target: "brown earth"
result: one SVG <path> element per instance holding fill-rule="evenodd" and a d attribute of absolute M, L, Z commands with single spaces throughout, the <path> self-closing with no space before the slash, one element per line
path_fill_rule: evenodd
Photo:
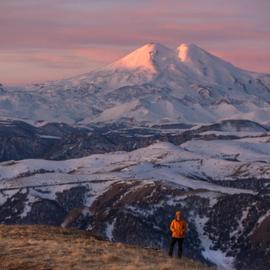
<path fill-rule="evenodd" d="M 158 270 L 168 270 L 172 269 L 176 270 L 200 270 L 213 269 L 186 258 L 180 260 L 176 258 L 169 258 L 164 252 L 152 249 L 139 248 L 139 247 L 106 241 L 100 239 L 87 232 L 75 229 L 68 229 L 57 227 L 52 227 L 40 225 L 26 226 L 0 225 L 0 270 L 54 270 L 63 269 L 94 270 L 98 269 L 111 270 L 123 269 L 128 270 L 149 270 L 153 269 Z"/>

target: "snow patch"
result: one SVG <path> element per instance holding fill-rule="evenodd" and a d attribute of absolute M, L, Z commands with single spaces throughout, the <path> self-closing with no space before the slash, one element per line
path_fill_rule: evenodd
<path fill-rule="evenodd" d="M 110 241 L 113 241 L 113 235 L 114 227 L 116 222 L 116 218 L 115 217 L 111 223 L 107 223 L 106 230 L 105 232 L 107 237 Z"/>
<path fill-rule="evenodd" d="M 212 242 L 204 232 L 204 227 L 208 220 L 207 216 L 202 218 L 198 216 L 196 216 L 195 221 L 196 228 L 199 235 L 199 237 L 201 241 L 201 245 L 203 249 L 202 254 L 204 257 L 206 259 L 217 265 L 218 269 L 221 270 L 231 270 L 235 269 L 233 265 L 234 263 L 234 259 L 235 258 L 226 256 L 226 254 L 220 250 L 216 250 L 212 249 Z"/>

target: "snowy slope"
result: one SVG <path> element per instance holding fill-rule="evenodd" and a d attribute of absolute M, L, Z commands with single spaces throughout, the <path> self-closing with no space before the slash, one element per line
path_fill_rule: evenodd
<path fill-rule="evenodd" d="M 25 88 L 6 87 L 1 88 L 0 105 L 0 117 L 6 117 L 37 120 L 56 121 L 83 123 L 125 120 L 150 123 L 174 122 L 205 123 L 213 122 L 225 119 L 248 119 L 263 123 L 269 123 L 270 115 L 269 105 L 270 99 L 270 76 L 266 74 L 259 74 L 240 69 L 192 44 L 182 44 L 175 51 L 160 44 L 149 43 L 117 61 L 99 70 L 68 79 L 32 85 Z"/>
<path fill-rule="evenodd" d="M 182 209 L 189 221 L 189 232 L 185 247 L 195 257 L 215 263 L 220 269 L 233 270 L 238 262 L 244 265 L 249 256 L 240 259 L 242 250 L 247 247 L 247 238 L 258 230 L 260 221 L 266 219 L 269 208 L 270 177 L 269 136 L 258 136 L 231 140 L 191 140 L 179 146 L 164 142 L 160 142 L 129 152 L 123 151 L 92 155 L 82 158 L 59 161 L 51 161 L 40 159 L 32 159 L 16 161 L 8 161 L 0 163 L 0 222 L 8 224 L 17 223 L 42 223 L 66 226 L 72 225 L 106 235 L 111 240 L 146 245 L 166 247 L 167 241 L 166 231 L 170 216 L 177 209 Z M 262 255 L 253 255 L 252 260 L 259 260 L 260 266 L 265 266 L 260 259 Z M 149 232 L 140 228 L 143 221 L 143 228 L 149 228 Z M 122 237 L 129 235 L 128 240 Z"/>
<path fill-rule="evenodd" d="M 33 160 L 11 161 L 0 163 L 0 188 L 19 188 L 36 185 L 63 184 L 66 182 L 74 182 L 90 180 L 134 179 L 145 180 L 164 180 L 182 186 L 194 189 L 203 189 L 231 194 L 238 193 L 253 193 L 253 191 L 219 186 L 218 183 L 212 183 L 211 179 L 217 181 L 228 180 L 232 181 L 240 179 L 249 179 L 255 177 L 258 179 L 270 177 L 270 159 L 264 144 L 260 142 L 252 144 L 241 140 L 231 143 L 227 149 L 227 153 L 224 153 L 224 149 L 228 145 L 226 141 L 211 141 L 207 144 L 197 141 L 192 141 L 185 144 L 181 147 L 166 143 L 158 143 L 130 152 L 117 152 L 102 154 L 97 154 L 83 158 L 60 161 L 49 161 L 37 159 Z M 227 158 L 230 154 L 233 155 L 238 154 L 239 160 L 233 161 Z"/>

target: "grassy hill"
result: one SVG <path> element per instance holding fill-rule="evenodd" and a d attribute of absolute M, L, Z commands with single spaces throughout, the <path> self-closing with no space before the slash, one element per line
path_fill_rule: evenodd
<path fill-rule="evenodd" d="M 72 269 L 84 270 L 107 269 L 113 270 L 120 269 L 133 270 L 131 269 L 141 270 L 160 269 L 167 270 L 171 269 L 188 270 L 204 270 L 209 269 L 201 264 L 185 258 L 181 260 L 174 258 L 169 258 L 164 252 L 151 249 L 147 249 L 119 243 L 113 243 L 99 239 L 87 232 L 74 229 L 65 229 L 57 227 L 40 226 L 12 226 L 0 225 L 0 270 L 52 270 L 63 269 L 67 270 Z"/>

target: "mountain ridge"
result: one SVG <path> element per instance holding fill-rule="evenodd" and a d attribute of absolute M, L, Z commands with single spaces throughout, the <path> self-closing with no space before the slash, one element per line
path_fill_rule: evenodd
<path fill-rule="evenodd" d="M 25 88 L 1 88 L 0 111 L 2 117 L 87 124 L 97 122 L 129 121 L 135 123 L 148 123 L 156 124 L 172 122 L 195 123 L 211 123 L 228 119 L 242 119 L 266 123 L 270 118 L 270 75 L 251 72 L 240 69 L 225 61 L 207 52 L 194 44 L 188 45 L 184 43 L 174 50 L 168 48 L 158 43 L 148 43 L 120 59 L 105 67 L 95 71 L 68 79 L 32 85 Z M 28 109 L 30 103 L 32 107 Z"/>
<path fill-rule="evenodd" d="M 249 130 L 245 131 L 246 125 L 232 123 L 199 128 L 200 135 L 193 137 L 189 136 L 187 141 L 160 142 L 154 142 L 145 147 L 141 145 L 137 150 L 118 151 L 108 148 L 105 154 L 93 153 L 82 158 L 70 159 L 67 152 L 75 146 L 69 143 L 67 150 L 61 146 L 62 154 L 66 155 L 62 161 L 37 159 L 29 159 L 16 161 L 12 160 L 0 163 L 0 222 L 6 224 L 42 224 L 81 228 L 96 234 L 101 234 L 108 240 L 150 247 L 156 247 L 167 250 L 169 237 L 168 225 L 173 217 L 176 210 L 181 210 L 189 225 L 183 253 L 194 259 L 215 264 L 221 269 L 232 270 L 268 270 L 270 265 L 268 248 L 270 239 L 264 234 L 269 230 L 270 180 L 269 134 L 261 127 L 251 125 Z M 118 132 L 114 131 L 114 140 L 118 139 L 120 144 L 132 145 L 139 130 L 135 128 L 129 130 L 125 129 L 126 139 Z M 143 142 L 149 137 L 141 130 L 140 134 Z M 104 142 L 93 141 L 103 147 Z M 167 136 L 172 137 L 176 129 Z M 26 144 L 20 142 L 21 147 Z"/>

